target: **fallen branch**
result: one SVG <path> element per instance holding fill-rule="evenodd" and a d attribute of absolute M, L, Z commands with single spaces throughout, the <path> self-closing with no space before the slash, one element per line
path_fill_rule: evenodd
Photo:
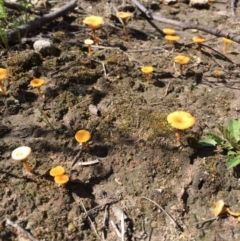
<path fill-rule="evenodd" d="M 195 29 L 200 30 L 207 33 L 214 35 L 218 37 L 223 37 L 228 38 L 238 43 L 240 43 L 240 36 L 230 33 L 226 32 L 226 31 L 214 28 L 211 28 L 207 26 L 199 24 L 190 23 L 186 23 L 175 20 L 164 18 L 157 14 L 155 14 L 145 8 L 140 2 L 136 0 L 132 0 L 132 1 L 140 10 L 142 12 L 149 18 L 156 20 L 160 22 L 176 26 L 183 29 L 184 30 L 191 29 Z"/>
<path fill-rule="evenodd" d="M 31 240 L 34 241 L 39 241 L 28 232 L 21 227 L 17 224 L 12 222 L 11 220 L 7 219 L 6 222 L 6 226 L 10 225 L 11 226 L 15 228 L 15 230 L 16 228 L 18 232 L 21 233 L 26 236 Z"/>
<path fill-rule="evenodd" d="M 16 43 L 20 41 L 23 36 L 24 36 L 31 31 L 35 31 L 35 30 L 40 28 L 44 25 L 66 14 L 70 11 L 71 11 L 77 6 L 77 2 L 76 0 L 72 0 L 72 1 L 61 7 L 57 10 L 51 13 L 47 14 L 42 17 L 29 22 L 18 27 L 14 29 L 7 31 L 6 34 L 8 38 L 8 42 L 11 43 Z M 0 44 L 3 44 L 1 38 L 0 40 Z"/>
<path fill-rule="evenodd" d="M 15 10 L 24 12 L 25 13 L 27 12 L 33 14 L 33 13 L 36 14 L 38 13 L 36 12 L 30 8 L 24 6 L 24 5 L 17 2 L 13 2 L 8 0 L 4 0 L 3 3 L 5 7 Z"/>

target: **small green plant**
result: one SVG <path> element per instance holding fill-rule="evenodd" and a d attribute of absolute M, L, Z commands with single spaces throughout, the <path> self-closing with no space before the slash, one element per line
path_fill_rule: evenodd
<path fill-rule="evenodd" d="M 204 146 L 214 146 L 219 145 L 221 146 L 228 151 L 227 153 L 228 157 L 226 165 L 228 169 L 237 166 L 240 162 L 240 120 L 230 120 L 228 124 L 227 128 L 220 126 L 218 127 L 222 135 L 222 137 L 219 136 L 213 133 L 207 133 L 208 138 L 199 140 L 199 143 Z"/>
<path fill-rule="evenodd" d="M 0 19 L 3 19 L 7 17 L 7 16 L 4 5 L 3 4 L 3 0 L 0 0 Z"/>

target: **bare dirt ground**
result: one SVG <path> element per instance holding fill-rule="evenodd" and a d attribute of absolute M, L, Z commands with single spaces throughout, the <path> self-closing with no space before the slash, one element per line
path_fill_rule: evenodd
<path fill-rule="evenodd" d="M 226 125 L 230 119 L 240 119 L 239 44 L 234 42 L 228 46 L 226 55 L 222 55 L 223 43 L 222 39 L 196 30 L 183 30 L 152 20 L 147 20 L 131 1 L 111 1 L 117 9 L 133 12 L 133 17 L 127 22 L 128 42 L 122 32 L 122 26 L 105 0 L 97 1 L 79 1 L 79 7 L 73 12 L 46 25 L 42 28 L 28 34 L 19 44 L 1 50 L 1 67 L 9 70 L 9 76 L 3 83 L 8 92 L 7 98 L 0 93 L 1 124 L 0 129 L 0 152 L 1 158 L 0 181 L 0 215 L 1 219 L 0 232 L 0 241 L 19 240 L 31 240 L 11 226 L 6 226 L 7 218 L 33 235 L 36 240 L 54 241 L 81 240 L 121 240 L 112 226 L 111 220 L 121 232 L 121 223 L 118 212 L 125 211 L 125 240 L 172 241 L 192 241 L 209 240 L 222 241 L 239 240 L 240 234 L 239 224 L 236 218 L 228 216 L 210 222 L 202 223 L 214 217 L 213 210 L 216 200 L 223 199 L 235 212 L 240 210 L 240 194 L 239 169 L 226 170 L 226 154 L 220 150 L 200 147 L 198 141 L 210 130 L 215 130 L 219 124 Z M 231 15 L 230 2 L 208 4 L 200 9 L 190 7 L 188 2 L 179 1 L 170 5 L 165 5 L 157 1 L 143 1 L 140 3 L 148 9 L 165 17 L 181 21 L 198 22 L 205 25 L 222 29 L 238 34 L 239 23 L 237 10 L 235 21 Z M 183 110 L 191 113 L 196 119 L 196 125 L 188 131 L 183 132 L 182 145 L 177 144 L 175 132 L 167 123 L 166 116 L 175 110 Z M 87 49 L 83 42 L 87 38 L 91 38 L 91 30 L 82 23 L 83 19 L 92 14 L 104 17 L 104 24 L 96 32 L 100 40 L 100 46 L 92 48 L 93 53 L 90 58 L 87 54 Z M 21 164 L 11 159 L 11 153 L 17 146 L 28 145 L 33 151 L 29 159 L 29 164 L 34 174 L 27 173 Z M 65 187 L 59 187 L 49 174 L 49 170 L 58 165 L 62 165 L 71 179 Z M 80 148 L 74 137 L 75 133 L 81 129 L 88 129 L 92 136 L 89 146 L 90 150 L 79 152 Z M 56 48 L 52 53 L 41 54 L 33 50 L 33 43 L 40 38 L 50 39 Z M 175 28 L 181 40 L 175 45 L 167 44 L 160 30 L 167 27 Z M 36 90 L 29 86 L 30 80 L 37 77 L 46 80 L 41 92 L 45 95 L 44 102 L 39 98 Z M 185 67 L 183 77 L 179 73 L 179 66 L 172 61 L 179 53 L 190 57 L 190 63 Z M 155 68 L 148 85 L 140 68 L 145 65 L 151 65 Z M 207 39 L 200 53 L 192 40 L 193 35 L 202 35 Z M 97 106 L 101 114 L 96 116 L 89 111 L 89 104 Z M 99 159 L 99 164 L 83 166 L 78 163 Z M 221 70 L 224 74 L 218 82 L 214 74 L 215 69 Z M 175 223 L 158 207 L 148 199 L 157 203 L 171 216 Z M 77 162 L 73 165 L 73 160 L 80 152 Z M 96 233 L 90 222 L 89 217 L 95 225 Z M 18 11 L 9 10 L 13 15 L 17 15 Z M 55 129 L 46 123 L 46 117 Z"/>

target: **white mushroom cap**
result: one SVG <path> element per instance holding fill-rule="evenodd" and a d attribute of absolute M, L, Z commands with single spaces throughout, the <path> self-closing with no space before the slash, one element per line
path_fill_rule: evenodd
<path fill-rule="evenodd" d="M 20 147 L 19 147 L 13 150 L 11 155 L 14 160 L 19 161 L 23 161 L 28 158 L 32 151 L 30 147 L 26 146 L 22 146 Z"/>
<path fill-rule="evenodd" d="M 85 41 L 84 39 L 84 43 L 87 45 L 91 45 L 95 42 L 94 41 L 90 39 L 86 39 Z"/>

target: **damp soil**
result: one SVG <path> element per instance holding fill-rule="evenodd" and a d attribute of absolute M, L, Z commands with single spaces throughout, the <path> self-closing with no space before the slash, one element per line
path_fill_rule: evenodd
<path fill-rule="evenodd" d="M 240 195 L 239 168 L 227 170 L 226 165 L 227 154 L 222 150 L 198 146 L 198 141 L 210 130 L 217 132 L 218 125 L 226 125 L 230 119 L 240 119 L 240 83 L 239 78 L 240 48 L 237 43 L 229 44 L 226 55 L 222 55 L 223 39 L 195 30 L 184 31 L 175 28 L 181 40 L 175 45 L 167 44 L 160 30 L 171 26 L 147 19 L 130 1 L 113 1 L 118 10 L 131 11 L 134 17 L 127 23 L 128 39 L 123 35 L 121 24 L 108 7 L 108 1 L 79 1 L 79 7 L 73 12 L 26 36 L 21 43 L 1 50 L 1 66 L 9 69 L 9 76 L 3 83 L 8 93 L 7 98 L 0 94 L 0 152 L 1 158 L 0 181 L 0 241 L 30 240 L 26 236 L 11 226 L 6 226 L 7 218 L 34 236 L 38 240 L 52 241 L 83 240 L 120 240 L 111 224 L 112 220 L 121 231 L 120 210 L 125 212 L 125 240 L 177 241 L 214 240 L 220 241 L 239 240 L 240 226 L 236 218 L 227 216 L 214 221 L 204 222 L 214 217 L 213 208 L 217 200 L 222 199 L 234 211 L 239 212 L 240 206 L 239 199 Z M 197 9 L 189 6 L 188 2 L 179 1 L 170 5 L 164 5 L 156 1 L 151 3 L 145 1 L 141 3 L 148 9 L 165 17 L 181 21 L 198 21 L 203 24 L 237 33 L 238 24 L 231 14 L 230 3 L 214 3 Z M 175 132 L 167 123 L 166 116 L 175 110 L 183 110 L 191 113 L 197 120 L 193 128 L 182 132 L 182 144 L 177 143 Z M 82 19 L 92 14 L 104 16 L 104 25 L 95 32 L 100 40 L 100 47 L 92 47 L 92 56 L 88 56 L 84 40 L 91 37 L 91 30 L 82 24 Z M 11 153 L 16 147 L 25 145 L 31 147 L 33 152 L 27 161 L 33 173 L 26 172 L 21 163 L 14 161 L 11 157 Z M 50 169 L 62 164 L 71 180 L 63 187 L 58 186 L 49 174 Z M 42 37 L 53 40 L 55 51 L 43 55 L 33 50 L 33 42 Z M 91 131 L 91 139 L 88 143 L 89 151 L 84 150 L 76 141 L 74 135 L 80 128 Z M 43 78 L 45 82 L 41 89 L 44 96 L 43 101 L 29 84 L 32 78 Z M 190 57 L 190 63 L 183 68 L 184 74 L 180 75 L 179 66 L 172 61 L 179 53 Z M 200 53 L 192 40 L 193 35 L 201 35 L 207 38 Z M 154 69 L 148 84 L 140 68 L 145 65 L 151 65 Z M 157 203 L 174 219 L 175 223 L 158 207 L 147 199 Z M 221 70 L 223 74 L 218 80 L 213 70 Z M 91 104 L 98 108 L 98 113 L 88 111 Z M 81 165 L 81 163 L 98 160 L 98 164 L 88 165 Z M 90 217 L 98 234 L 102 238 L 97 237 L 89 219 Z"/>

